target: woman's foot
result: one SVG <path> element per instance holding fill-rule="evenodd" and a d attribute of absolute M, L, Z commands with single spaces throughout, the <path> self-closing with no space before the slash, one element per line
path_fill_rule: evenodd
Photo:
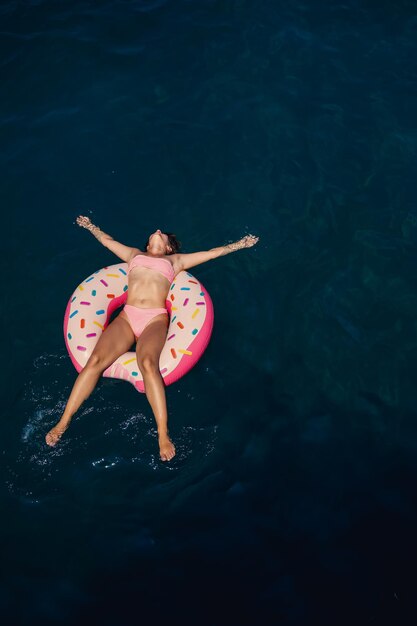
<path fill-rule="evenodd" d="M 67 427 L 63 426 L 58 423 L 57 425 L 50 430 L 47 434 L 45 438 L 46 442 L 49 446 L 55 446 L 67 428 Z"/>
<path fill-rule="evenodd" d="M 168 435 L 159 435 L 159 439 L 160 457 L 162 461 L 170 461 L 174 457 L 176 453 L 174 444 L 173 444 Z"/>

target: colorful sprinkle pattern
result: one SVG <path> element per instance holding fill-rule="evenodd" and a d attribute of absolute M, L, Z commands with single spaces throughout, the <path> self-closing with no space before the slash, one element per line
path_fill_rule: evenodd
<path fill-rule="evenodd" d="M 166 383 L 174 382 L 196 363 L 205 349 L 210 339 L 213 323 L 213 311 L 210 297 L 191 273 L 183 271 L 174 278 L 167 295 L 167 308 L 172 311 L 166 342 L 160 356 L 160 371 Z M 123 263 L 110 266 L 97 271 L 77 286 L 68 303 L 64 323 L 64 333 L 67 349 L 78 372 L 84 367 L 99 338 L 109 323 L 112 313 L 124 304 L 127 298 L 127 264 Z M 132 383 L 138 391 L 144 392 L 143 379 L 136 358 L 135 352 L 129 351 L 122 355 L 104 372 L 103 376 L 123 379 Z M 76 316 L 82 306 L 82 319 Z"/>

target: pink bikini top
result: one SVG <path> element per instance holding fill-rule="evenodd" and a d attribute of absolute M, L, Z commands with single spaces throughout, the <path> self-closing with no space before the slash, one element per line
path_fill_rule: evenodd
<path fill-rule="evenodd" d="M 170 261 L 166 259 L 162 258 L 157 258 L 139 254 L 132 259 L 128 265 L 128 274 L 133 268 L 138 266 L 150 268 L 155 270 L 162 274 L 168 279 L 170 283 L 173 281 L 175 274 L 173 267 Z"/>

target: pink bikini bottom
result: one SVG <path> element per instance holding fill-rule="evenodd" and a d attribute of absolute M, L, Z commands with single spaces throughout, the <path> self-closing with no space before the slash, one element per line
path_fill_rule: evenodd
<path fill-rule="evenodd" d="M 167 308 L 141 308 L 134 306 L 129 305 L 125 304 L 123 311 L 124 310 L 129 321 L 131 327 L 137 339 L 141 335 L 144 329 L 151 320 L 156 316 L 164 313 L 168 314 Z"/>

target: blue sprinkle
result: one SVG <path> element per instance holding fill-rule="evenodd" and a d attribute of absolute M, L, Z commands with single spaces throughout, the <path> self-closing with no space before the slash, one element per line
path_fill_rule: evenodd
<path fill-rule="evenodd" d="M 172 283 L 170 290 L 171 290 L 175 287 L 175 283 Z"/>
<path fill-rule="evenodd" d="M 91 294 L 92 296 L 96 296 L 96 290 L 92 290 Z"/>
<path fill-rule="evenodd" d="M 195 329 L 192 331 L 192 335 L 193 335 L 197 334 L 198 330 L 199 329 Z"/>
<path fill-rule="evenodd" d="M 121 268 L 119 268 L 119 270 L 123 275 L 127 275 L 127 273 Z"/>
<path fill-rule="evenodd" d="M 137 376 L 138 374 L 138 372 L 134 371 L 132 371 L 132 376 Z"/>
<path fill-rule="evenodd" d="M 128 288 L 128 287 L 126 284 L 123 289 L 124 293 Z"/>
<path fill-rule="evenodd" d="M 200 292 L 200 296 L 204 296 L 205 294 L 205 292 Z"/>
<path fill-rule="evenodd" d="M 186 272 L 188 276 L 192 277 L 192 274 L 188 272 Z"/>
<path fill-rule="evenodd" d="M 86 283 L 89 282 L 94 279 L 94 276 L 91 277 L 85 281 Z"/>
<path fill-rule="evenodd" d="M 74 311 L 69 317 L 71 318 L 75 316 L 78 312 L 78 310 Z"/>
<path fill-rule="evenodd" d="M 176 316 L 174 316 L 174 319 L 173 317 L 171 321 L 174 322 L 176 318 Z"/>
<path fill-rule="evenodd" d="M 100 309 L 102 310 L 97 310 L 96 313 L 98 315 L 104 314 L 105 312 L 105 310 L 104 310 Z"/>
<path fill-rule="evenodd" d="M 68 339 L 70 339 L 71 341 L 72 337 L 71 333 L 68 333 Z"/>
<path fill-rule="evenodd" d="M 76 296 L 74 296 L 71 300 L 71 304 L 76 298 Z"/>
<path fill-rule="evenodd" d="M 190 290 L 190 288 L 188 287 L 182 287 L 181 290 Z"/>

